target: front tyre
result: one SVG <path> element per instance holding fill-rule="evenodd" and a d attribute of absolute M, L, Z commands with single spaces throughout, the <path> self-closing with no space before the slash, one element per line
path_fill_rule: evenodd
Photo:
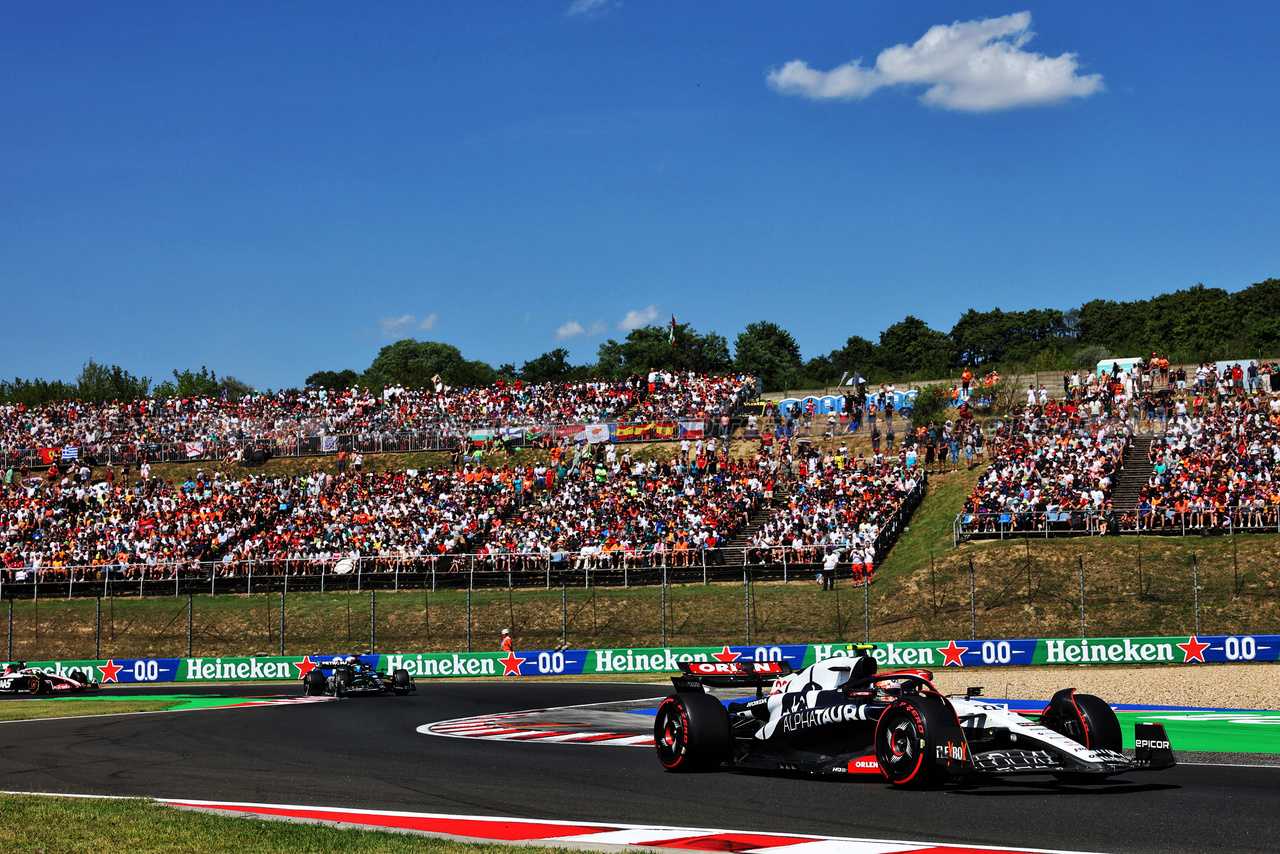
<path fill-rule="evenodd" d="M 881 716 L 877 724 L 875 737 L 876 755 L 882 771 L 894 786 L 906 788 L 937 788 L 946 777 L 946 768 L 938 764 L 935 759 L 936 733 L 947 725 L 946 709 L 938 702 L 917 696 L 909 696 L 894 702 Z"/>
<path fill-rule="evenodd" d="M 405 696 L 411 691 L 411 679 L 406 669 L 395 669 L 392 675 L 392 682 L 395 695 L 400 696 Z"/>
<path fill-rule="evenodd" d="M 665 769 L 674 772 L 696 772 L 713 770 L 730 756 L 731 736 L 728 714 L 721 702 L 709 695 L 698 693 L 685 693 L 667 697 L 660 705 L 655 716 L 654 737 L 657 756 Z"/>
<path fill-rule="evenodd" d="M 46 689 L 46 684 L 42 678 L 33 675 L 29 678 L 27 687 L 28 691 L 31 695 L 39 695 L 45 693 Z"/>

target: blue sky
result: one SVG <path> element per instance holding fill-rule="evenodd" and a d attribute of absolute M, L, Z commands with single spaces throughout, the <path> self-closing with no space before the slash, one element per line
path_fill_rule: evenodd
<path fill-rule="evenodd" d="M 598 344 L 638 324 L 676 319 L 730 339 L 752 322 L 768 318 L 792 332 L 807 359 L 914 314 L 946 332 L 965 309 L 1071 307 L 1093 298 L 1139 299 L 1199 283 L 1235 291 L 1280 273 L 1280 5 L 1269 3 L 728 2 L 308 3 L 0 3 L 0 7 L 0 278 L 7 321 L 0 345 L 0 376 L 73 380 L 88 358 L 155 378 L 203 365 L 266 389 L 299 385 L 316 369 L 366 368 L 382 346 L 404 337 L 443 341 L 496 366 L 566 346 L 574 363 L 594 362 Z"/>

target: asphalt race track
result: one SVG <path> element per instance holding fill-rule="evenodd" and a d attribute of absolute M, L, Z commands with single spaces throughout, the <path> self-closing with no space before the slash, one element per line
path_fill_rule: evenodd
<path fill-rule="evenodd" d="M 241 801 L 601 822 L 650 823 L 772 832 L 917 839 L 941 842 L 1115 852 L 1276 851 L 1280 846 L 1280 768 L 1183 765 L 1169 771 L 1134 773 L 1101 785 L 1070 787 L 1039 777 L 1002 780 L 936 792 L 895 791 L 876 779 L 826 779 L 735 773 L 680 775 L 664 773 L 648 749 L 446 738 L 418 734 L 417 727 L 435 721 L 509 711 L 660 696 L 661 686 L 625 684 L 522 683 L 419 682 L 417 694 L 287 706 L 0 723 L 0 790 Z M 240 697 L 294 692 L 291 686 L 182 687 L 183 693 L 219 693 Z M 114 693 L 158 694 L 158 687 L 107 689 Z"/>

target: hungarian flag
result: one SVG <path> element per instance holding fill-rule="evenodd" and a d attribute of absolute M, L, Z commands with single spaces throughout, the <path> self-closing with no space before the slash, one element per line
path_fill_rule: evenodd
<path fill-rule="evenodd" d="M 674 346 L 676 327 L 676 320 L 672 314 L 670 322 L 669 335 L 669 346 L 673 348 Z"/>

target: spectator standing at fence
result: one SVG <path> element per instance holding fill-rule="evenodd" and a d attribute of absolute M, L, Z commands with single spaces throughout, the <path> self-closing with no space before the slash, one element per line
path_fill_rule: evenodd
<path fill-rule="evenodd" d="M 835 585 L 835 580 L 840 554 L 836 548 L 832 547 L 828 547 L 826 555 L 824 557 L 822 567 L 822 587 L 823 591 L 829 591 L 834 589 Z"/>

